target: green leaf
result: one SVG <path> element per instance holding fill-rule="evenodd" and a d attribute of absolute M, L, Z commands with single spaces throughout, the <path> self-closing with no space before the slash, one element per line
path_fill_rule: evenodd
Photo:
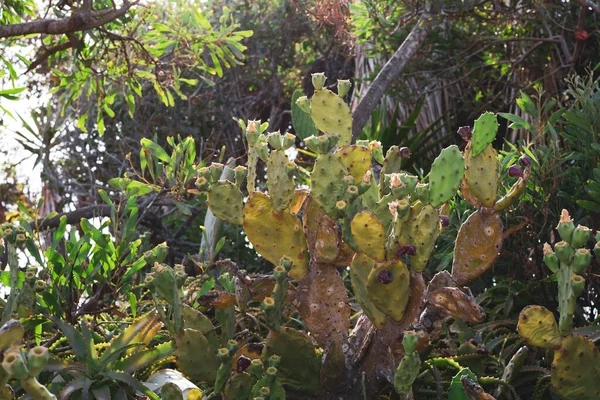
<path fill-rule="evenodd" d="M 129 300 L 131 311 L 133 318 L 136 318 L 137 316 L 137 299 L 134 293 L 130 292 L 129 295 Z"/>
<path fill-rule="evenodd" d="M 50 318 L 58 327 L 64 334 L 76 357 L 80 362 L 85 364 L 88 360 L 88 356 L 86 351 L 87 347 L 84 338 L 81 333 L 72 326 L 62 321 L 60 318 L 52 316 Z"/>
<path fill-rule="evenodd" d="M 600 205 L 594 202 L 585 200 L 577 200 L 576 202 L 579 206 L 588 210 L 596 213 L 600 213 Z"/>
<path fill-rule="evenodd" d="M 172 163 L 172 159 L 171 158 L 162 147 L 155 143 L 149 139 L 145 138 L 143 138 L 140 142 L 142 146 L 142 147 L 151 149 L 152 150 L 152 154 L 162 161 L 168 163 Z"/>

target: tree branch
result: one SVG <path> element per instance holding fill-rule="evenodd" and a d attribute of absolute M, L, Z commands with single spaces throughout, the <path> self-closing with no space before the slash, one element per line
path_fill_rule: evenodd
<path fill-rule="evenodd" d="M 600 5 L 590 0 L 573 0 L 577 3 L 583 7 L 590 8 L 596 13 L 600 15 Z"/>
<path fill-rule="evenodd" d="M 32 34 L 64 34 L 88 30 L 102 26 L 126 14 L 130 8 L 139 3 L 139 0 L 130 3 L 126 0 L 120 9 L 108 9 L 93 11 L 83 9 L 64 19 L 41 19 L 18 24 L 12 24 L 0 26 L 0 38 L 22 36 Z"/>
<path fill-rule="evenodd" d="M 373 111 L 381 99 L 388 88 L 403 70 L 410 60 L 417 52 L 429 34 L 431 30 L 427 17 L 422 17 L 413 28 L 402 44 L 384 66 L 370 86 L 365 95 L 360 101 L 352 115 L 353 121 L 353 128 L 352 141 L 356 140 L 369 119 Z"/>

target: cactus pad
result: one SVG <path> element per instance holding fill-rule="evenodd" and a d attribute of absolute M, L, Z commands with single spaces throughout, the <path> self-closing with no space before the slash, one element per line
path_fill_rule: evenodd
<path fill-rule="evenodd" d="M 479 117 L 475 122 L 472 135 L 472 142 L 471 140 L 473 156 L 476 157 L 481 153 L 494 141 L 498 128 L 498 123 L 496 115 L 490 112 L 486 112 Z"/>
<path fill-rule="evenodd" d="M 305 202 L 303 210 L 303 226 L 311 256 L 319 263 L 333 263 L 336 259 L 338 253 L 340 249 L 340 239 L 338 235 L 338 226 L 336 221 L 324 215 L 317 203 L 311 198 Z"/>
<path fill-rule="evenodd" d="M 218 338 L 216 330 L 210 319 L 202 313 L 185 304 L 183 308 L 184 327 L 201 332 L 206 338 L 212 350 L 216 351 L 218 348 Z"/>
<path fill-rule="evenodd" d="M 368 276 L 371 271 L 376 264 L 375 260 L 371 259 L 365 253 L 357 253 L 354 257 L 350 266 L 350 272 L 351 282 L 355 298 L 362 308 L 363 311 L 375 326 L 379 329 L 383 329 L 386 318 L 386 315 L 378 309 L 371 301 L 368 296 L 366 287 Z"/>
<path fill-rule="evenodd" d="M 320 154 L 316 161 L 311 177 L 311 194 L 320 206 L 325 214 L 332 217 L 335 217 L 340 213 L 336 206 L 337 202 L 344 199 L 347 188 L 347 184 L 344 179 L 348 172 L 341 157 L 335 154 Z"/>
<path fill-rule="evenodd" d="M 243 205 L 242 198 L 243 197 L 239 187 L 230 182 L 225 180 L 222 180 L 211 184 L 208 194 L 208 205 L 213 214 L 218 218 L 232 224 L 241 225 L 243 221 L 242 210 Z"/>
<path fill-rule="evenodd" d="M 246 373 L 237 373 L 232 376 L 227 383 L 224 390 L 224 396 L 226 400 L 248 399 L 250 396 L 254 382 L 254 381 L 250 375 Z"/>
<path fill-rule="evenodd" d="M 352 119 L 349 107 L 339 96 L 327 89 L 316 90 L 311 100 L 311 115 L 316 128 L 325 133 L 337 134 L 340 138 L 338 144 L 342 146 L 350 144 L 352 136 Z"/>
<path fill-rule="evenodd" d="M 372 158 L 370 149 L 366 146 L 348 145 L 340 148 L 334 153 L 337 154 L 341 157 L 349 172 L 353 177 L 356 183 L 360 182 L 366 171 L 370 169 Z"/>
<path fill-rule="evenodd" d="M 498 186 L 498 163 L 495 150 L 492 145 L 488 145 L 478 156 L 474 156 L 471 147 L 470 142 L 465 149 L 465 171 L 463 180 L 465 184 L 461 186 L 461 191 L 466 200 L 475 196 L 484 206 L 491 207 L 495 204 Z M 468 190 L 469 193 L 464 193 Z"/>
<path fill-rule="evenodd" d="M 569 336 L 564 338 L 559 349 L 555 350 L 551 374 L 552 378 L 551 380 L 554 388 L 561 398 L 573 400 L 592 400 L 600 398 L 600 361 L 599 352 L 593 342 L 581 336 Z"/>
<path fill-rule="evenodd" d="M 295 90 L 292 97 L 291 108 L 292 121 L 295 133 L 298 138 L 302 140 L 308 137 L 319 134 L 316 128 L 311 116 L 301 109 L 296 102 L 299 98 L 303 96 L 303 92 L 300 90 Z"/>
<path fill-rule="evenodd" d="M 411 223 L 411 230 L 409 243 L 416 246 L 416 254 L 411 257 L 411 269 L 417 272 L 421 272 L 426 266 L 435 246 L 435 243 L 440 233 L 440 227 L 438 210 L 429 204 L 422 207 L 415 219 Z"/>
<path fill-rule="evenodd" d="M 280 212 L 287 208 L 293 200 L 295 188 L 293 178 L 289 176 L 286 166 L 289 160 L 287 156 L 283 150 L 273 150 L 267 162 L 267 179 L 268 191 L 273 203 L 273 208 L 276 212 Z"/>
<path fill-rule="evenodd" d="M 518 330 L 519 334 L 530 344 L 545 349 L 553 349 L 558 348 L 561 344 L 561 336 L 553 313 L 541 306 L 528 306 L 523 309 L 519 315 Z"/>
<path fill-rule="evenodd" d="M 178 369 L 183 373 L 194 383 L 198 385 L 203 382 L 213 383 L 215 381 L 219 362 L 216 355 L 216 352 L 212 350 L 206 338 L 201 332 L 190 329 L 185 329 L 182 334 L 177 339 L 177 361 Z"/>
<path fill-rule="evenodd" d="M 258 191 L 250 195 L 243 212 L 244 218 L 243 226 L 249 240 L 260 254 L 273 264 L 277 264 L 284 255 L 293 260 L 293 266 L 289 273 L 291 277 L 298 280 L 304 276 L 308 268 L 308 256 L 306 240 L 299 219 L 287 210 L 278 213 L 274 212 L 270 197 Z"/>
<path fill-rule="evenodd" d="M 294 389 L 310 393 L 314 393 L 318 390 L 320 377 L 320 362 L 311 339 L 304 333 L 294 329 L 283 326 L 279 332 L 271 332 L 266 342 L 265 351 L 262 359 L 267 360 L 271 355 L 275 354 L 281 357 L 281 361 L 278 367 L 279 372 L 278 377 L 282 384 L 290 387 Z"/>
<path fill-rule="evenodd" d="M 452 272 L 452 276 L 459 285 L 463 285 L 472 280 L 480 276 L 491 267 L 498 256 L 502 244 L 503 234 L 503 228 L 500 216 L 495 213 L 486 215 L 480 210 L 473 213 L 463 224 L 458 233 L 455 245 Z"/>
<path fill-rule="evenodd" d="M 464 174 L 464 161 L 462 155 L 457 146 L 453 145 L 445 148 L 433 162 L 429 178 L 430 188 L 429 198 L 432 206 L 437 207 L 451 199 L 460 187 L 460 184 Z"/>
<path fill-rule="evenodd" d="M 351 228 L 353 239 L 362 252 L 366 254 L 371 258 L 377 261 L 381 262 L 385 261 L 385 249 L 384 245 L 386 239 L 384 226 L 374 214 L 368 211 L 362 211 L 355 216 L 351 223 Z"/>
<path fill-rule="evenodd" d="M 464 292 L 460 289 L 455 287 L 446 287 L 433 291 L 429 296 L 431 304 L 456 318 L 472 323 L 480 323 L 484 321 L 485 315 L 483 308 L 478 305 L 473 297 Z"/>
<path fill-rule="evenodd" d="M 418 353 L 415 352 L 407 354 L 403 357 L 394 375 L 394 388 L 396 392 L 402 398 L 406 398 L 411 393 L 413 384 L 419 373 L 421 365 L 421 361 Z"/>
<path fill-rule="evenodd" d="M 295 190 L 293 199 L 289 206 L 290 212 L 295 215 L 297 215 L 301 209 L 304 203 L 310 192 L 306 189 L 298 189 L 296 190 Z"/>
<path fill-rule="evenodd" d="M 381 311 L 396 321 L 400 321 L 404 315 L 410 294 L 410 274 L 405 264 L 397 259 L 376 265 L 369 274 L 367 282 L 367 292 L 369 297 L 375 306 Z"/>

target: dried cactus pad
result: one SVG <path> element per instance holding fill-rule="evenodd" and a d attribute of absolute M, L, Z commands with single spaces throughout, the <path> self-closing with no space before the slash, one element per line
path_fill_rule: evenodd
<path fill-rule="evenodd" d="M 457 146 L 453 145 L 442 150 L 438 157 L 433 162 L 429 178 L 430 188 L 429 198 L 432 206 L 437 207 L 451 199 L 456 193 L 460 186 L 464 173 L 464 160 L 462 155 Z"/>
<path fill-rule="evenodd" d="M 452 276 L 459 285 L 463 285 L 472 280 L 480 276 L 491 267 L 498 256 L 502 244 L 503 234 L 503 228 L 500 216 L 495 213 L 486 215 L 480 210 L 473 213 L 463 224 L 459 230 L 455 244 L 452 271 Z"/>
<path fill-rule="evenodd" d="M 400 321 L 404 315 L 410 295 L 410 274 L 405 264 L 397 259 L 376 265 L 371 271 L 367 280 L 367 293 L 370 299 L 378 309 L 396 321 Z"/>
<path fill-rule="evenodd" d="M 555 350 L 551 374 L 552 378 L 551 380 L 554 388 L 561 398 L 572 400 L 595 400 L 600 398 L 600 363 L 599 352 L 593 342 L 581 336 L 576 335 L 564 338 L 559 349 Z"/>
<path fill-rule="evenodd" d="M 486 147 L 494 141 L 498 128 L 498 123 L 496 115 L 490 112 L 486 112 L 479 117 L 475 122 L 472 137 L 472 151 L 474 157 L 478 156 Z"/>
<path fill-rule="evenodd" d="M 519 315 L 518 330 L 519 334 L 530 344 L 541 348 L 550 349 L 557 349 L 561 344 L 561 336 L 553 313 L 541 306 L 528 306 L 523 309 Z"/>
<path fill-rule="evenodd" d="M 386 318 L 385 314 L 377 309 L 368 296 L 366 287 L 368 276 L 376 263 L 375 261 L 363 253 L 357 253 L 354 257 L 350 266 L 350 270 L 351 284 L 354 292 L 355 298 L 360 305 L 363 311 L 375 326 L 379 329 L 383 329 Z"/>
<path fill-rule="evenodd" d="M 250 195 L 243 211 L 243 226 L 248 238 L 257 251 L 266 259 L 276 265 L 284 255 L 293 260 L 293 266 L 289 273 L 292 278 L 299 280 L 305 275 L 308 269 L 308 254 L 306 241 L 300 220 L 287 209 L 278 214 L 273 210 L 271 199 L 263 193 L 255 192 Z"/>
<path fill-rule="evenodd" d="M 492 145 L 488 145 L 478 156 L 474 156 L 471 147 L 471 142 L 465 147 L 465 164 L 464 183 L 461 187 L 461 191 L 467 200 L 473 197 L 477 198 L 485 207 L 492 207 L 496 200 L 498 185 L 498 163 L 495 150 Z M 465 193 L 467 189 L 470 193 Z"/>
<path fill-rule="evenodd" d="M 273 207 L 276 212 L 282 211 L 288 207 L 293 200 L 295 188 L 293 178 L 289 176 L 286 166 L 289 160 L 287 156 L 283 150 L 273 150 L 267 162 L 267 182 L 269 195 L 272 199 Z"/>
<path fill-rule="evenodd" d="M 350 144 L 352 136 L 352 119 L 350 110 L 347 104 L 339 96 L 327 89 L 316 90 L 311 100 L 311 116 L 316 127 L 322 132 L 327 133 L 335 134 L 340 137 L 338 145 L 342 146 Z"/>
<path fill-rule="evenodd" d="M 232 224 L 241 225 L 243 221 L 242 210 L 243 205 L 242 194 L 239 187 L 230 182 L 225 180 L 222 180 L 211 184 L 208 194 L 208 205 L 213 214 L 218 218 Z"/>
<path fill-rule="evenodd" d="M 320 377 L 320 362 L 311 339 L 304 333 L 291 328 L 284 327 L 278 332 L 271 332 L 266 342 L 265 351 L 263 357 L 264 360 L 268 360 L 271 355 L 275 354 L 281 357 L 281 361 L 278 367 L 279 372 L 278 377 L 281 383 L 294 389 L 310 393 L 315 393 L 318 389 Z"/>
<path fill-rule="evenodd" d="M 366 254 L 371 258 L 377 261 L 381 262 L 385 261 L 385 232 L 383 224 L 379 221 L 375 215 L 368 211 L 362 211 L 355 216 L 351 223 L 351 229 L 354 240 L 362 252 Z"/>
<path fill-rule="evenodd" d="M 485 317 L 485 311 L 478 305 L 473 297 L 467 294 L 460 289 L 455 287 L 445 287 L 435 291 L 430 294 L 430 300 L 431 304 L 456 318 L 472 323 L 480 323 L 484 321 Z"/>
<path fill-rule="evenodd" d="M 360 182 L 365 173 L 371 168 L 371 162 L 372 160 L 371 151 L 367 146 L 352 145 L 340 147 L 335 153 L 341 157 L 349 172 L 352 176 L 356 183 Z"/>
<path fill-rule="evenodd" d="M 185 329 L 182 335 L 177 337 L 177 361 L 178 369 L 182 372 L 194 383 L 198 385 L 203 382 L 213 383 L 216 379 L 216 375 L 219 365 L 216 353 L 210 346 L 206 338 L 201 332 L 190 329 Z"/>

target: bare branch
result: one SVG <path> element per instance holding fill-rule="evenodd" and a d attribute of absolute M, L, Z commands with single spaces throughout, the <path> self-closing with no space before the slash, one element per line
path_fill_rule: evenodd
<path fill-rule="evenodd" d="M 573 0 L 577 3 L 583 7 L 589 8 L 593 9 L 595 13 L 600 14 L 600 5 L 590 0 Z"/>

